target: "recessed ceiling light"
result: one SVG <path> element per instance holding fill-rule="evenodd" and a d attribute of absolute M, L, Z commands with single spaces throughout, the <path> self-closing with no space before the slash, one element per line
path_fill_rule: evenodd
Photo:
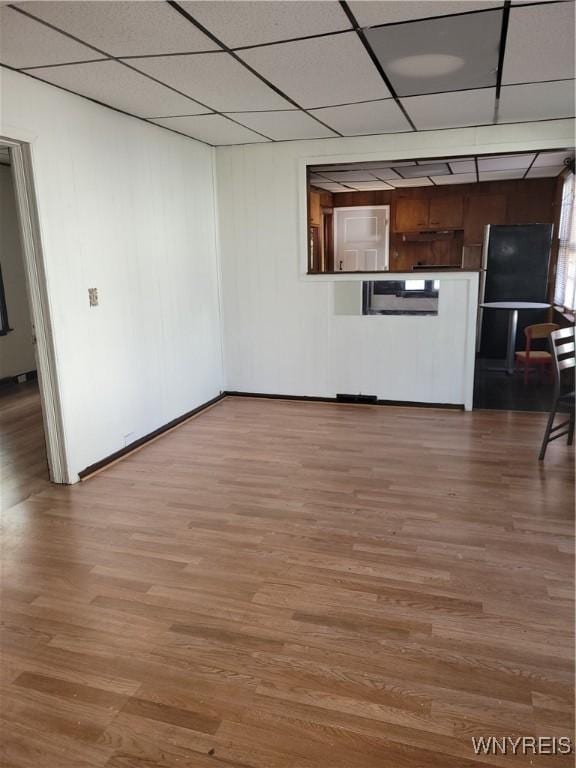
<path fill-rule="evenodd" d="M 457 71 L 463 67 L 465 63 L 464 59 L 453 55 L 437 54 L 426 54 L 402 57 L 394 60 L 388 64 L 388 68 L 396 73 L 405 77 L 435 77 L 444 76 Z"/>

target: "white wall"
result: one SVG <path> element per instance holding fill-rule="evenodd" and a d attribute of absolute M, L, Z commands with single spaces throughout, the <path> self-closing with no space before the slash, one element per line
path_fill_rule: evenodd
<path fill-rule="evenodd" d="M 20 239 L 11 169 L 8 165 L 0 165 L 0 262 L 11 331 L 6 336 L 0 336 L 0 378 L 13 377 L 36 369 L 34 346 L 32 340 L 32 330 L 25 278 L 25 272 Z"/>
<path fill-rule="evenodd" d="M 470 318 L 475 310 L 474 280 L 442 277 L 439 318 L 339 317 L 334 314 L 334 278 L 306 276 L 305 161 L 343 162 L 428 157 L 473 153 L 506 152 L 572 146 L 574 133 L 573 120 L 529 124 L 317 141 L 301 141 L 222 148 L 217 149 L 217 179 L 220 245 L 223 277 L 225 384 L 227 390 L 291 395 L 332 396 L 340 392 L 374 394 L 383 399 L 449 403 L 469 403 L 471 388 Z"/>
<path fill-rule="evenodd" d="M 2 135 L 31 142 L 49 294 L 55 338 L 70 479 L 81 470 L 217 395 L 222 387 L 222 374 L 213 185 L 213 151 L 207 146 L 115 112 L 17 73 L 2 69 Z M 87 288 L 98 287 L 101 306 L 89 308 Z"/>

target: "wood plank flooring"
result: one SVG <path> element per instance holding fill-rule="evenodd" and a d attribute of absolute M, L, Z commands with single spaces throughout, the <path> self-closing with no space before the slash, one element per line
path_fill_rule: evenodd
<path fill-rule="evenodd" d="M 49 478 L 38 384 L 35 380 L 21 384 L 3 385 L 0 389 L 0 509 L 6 509 L 34 493 L 49 485 Z"/>
<path fill-rule="evenodd" d="M 353 406 L 230 398 L 77 487 L 43 487 L 4 514 L 2 593 L 2 768 L 452 768 L 486 766 L 573 766 L 573 756 L 474 756 L 471 736 L 573 735 L 574 592 L 573 453 L 563 444 L 552 444 L 543 467 L 536 459 L 545 418 L 542 414 Z"/>

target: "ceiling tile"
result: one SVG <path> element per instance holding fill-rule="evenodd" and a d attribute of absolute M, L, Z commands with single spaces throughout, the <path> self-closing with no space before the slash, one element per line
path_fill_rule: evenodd
<path fill-rule="evenodd" d="M 500 99 L 498 122 L 518 122 L 573 117 L 575 113 L 575 102 L 574 81 L 559 81 L 551 83 L 539 83 L 524 85 L 503 86 L 501 90 Z"/>
<path fill-rule="evenodd" d="M 431 176 L 432 179 L 436 185 L 448 185 L 470 183 L 475 183 L 477 179 L 474 171 L 469 173 L 463 173 L 445 176 Z"/>
<path fill-rule="evenodd" d="M 372 170 L 374 176 L 381 180 L 392 180 L 396 179 L 401 178 L 398 172 L 391 168 L 376 168 Z"/>
<path fill-rule="evenodd" d="M 496 91 L 492 88 L 412 97 L 402 99 L 403 104 L 418 129 L 431 129 L 457 127 L 488 124 L 493 121 Z"/>
<path fill-rule="evenodd" d="M 316 110 L 311 110 L 311 114 L 316 114 L 321 120 L 346 136 L 392 133 L 411 130 L 410 125 L 393 99 L 336 107 L 332 107 Z"/>
<path fill-rule="evenodd" d="M 516 170 L 510 169 L 508 170 L 502 170 L 484 171 L 479 173 L 479 179 L 481 182 L 486 181 L 513 179 L 518 179 L 523 177 L 525 173 L 525 169 Z"/>
<path fill-rule="evenodd" d="M 340 185 L 336 183 L 324 182 L 315 182 L 313 186 L 319 187 L 318 188 L 333 192 L 348 192 L 351 190 L 346 187 Z"/>
<path fill-rule="evenodd" d="M 399 179 L 392 182 L 394 187 L 402 188 L 407 187 L 432 186 L 432 182 L 426 177 L 420 177 L 422 178 L 403 179 Z"/>
<path fill-rule="evenodd" d="M 310 139 L 315 138 L 336 137 L 335 133 L 304 112 L 297 110 L 281 110 L 283 111 L 260 112 L 247 112 L 231 113 L 231 117 L 249 128 L 256 130 L 275 140 Z"/>
<path fill-rule="evenodd" d="M 451 169 L 454 174 L 469 173 L 475 173 L 475 164 L 474 160 L 469 159 L 467 160 L 450 161 L 449 165 Z"/>
<path fill-rule="evenodd" d="M 351 24 L 338 2 L 301 0 L 296 7 L 292 1 L 275 0 L 271 2 L 264 0 L 238 2 L 238 0 L 221 0 L 217 2 L 200 1 L 180 2 L 183 8 L 221 41 L 231 48 L 256 45 L 290 39 L 351 29 Z"/>
<path fill-rule="evenodd" d="M 511 9 L 504 62 L 502 83 L 506 84 L 554 80 L 574 77 L 574 27 L 575 23 L 574 6 L 572 2 L 547 5 L 524 6 Z"/>
<path fill-rule="evenodd" d="M 222 52 L 197 55 L 179 55 L 167 57 L 130 59 L 130 64 L 215 109 L 224 112 L 237 112 L 251 110 L 289 109 L 292 105 L 252 74 L 229 54 Z"/>
<path fill-rule="evenodd" d="M 484 157 L 478 157 L 478 167 L 480 171 L 504 170 L 511 169 L 521 169 L 526 170 L 534 160 L 535 155 L 533 154 L 511 155 Z"/>
<path fill-rule="evenodd" d="M 194 138 L 216 145 L 243 144 L 262 142 L 266 142 L 265 138 L 240 125 L 235 123 L 223 116 L 214 114 L 201 116 L 159 118 L 152 121 L 158 124 L 189 135 Z"/>
<path fill-rule="evenodd" d="M 444 175 L 450 173 L 446 163 L 437 162 L 432 164 L 427 163 L 409 168 L 400 169 L 400 174 L 405 178 L 421 177 L 423 174 L 428 175 L 434 174 L 435 175 Z"/>
<path fill-rule="evenodd" d="M 2 63 L 12 67 L 19 68 L 39 66 L 46 66 L 70 62 L 100 59 L 104 57 L 91 49 L 65 36 L 11 8 L 3 7 L 0 11 L 0 47 Z"/>
<path fill-rule="evenodd" d="M 135 2 L 127 0 L 92 0 L 88 2 L 81 0 L 71 0 L 64 2 L 49 0 L 25 2 L 26 11 L 91 44 L 114 56 L 147 55 L 153 54 L 215 50 L 219 47 L 165 2 L 154 0 Z"/>
<path fill-rule="evenodd" d="M 181 114 L 201 114 L 207 110 L 191 100 L 114 61 L 106 60 L 100 62 L 81 64 L 72 64 L 67 66 L 35 69 L 30 71 L 34 76 L 53 84 L 58 85 L 80 94 L 141 117 Z"/>
<path fill-rule="evenodd" d="M 311 108 L 386 98 L 389 92 L 355 32 L 240 51 L 238 55 L 286 94 L 305 108 Z"/>
<path fill-rule="evenodd" d="M 382 181 L 376 181 L 378 180 L 370 182 L 354 182 L 350 184 L 354 189 L 359 191 L 382 190 L 393 190 L 395 187 Z"/>
<path fill-rule="evenodd" d="M 566 158 L 574 157 L 574 152 L 570 150 L 560 150 L 562 151 L 540 152 L 533 165 L 534 169 L 541 166 L 548 167 L 558 165 L 563 165 Z"/>
<path fill-rule="evenodd" d="M 395 23 L 417 19 L 474 11 L 492 9 L 503 5 L 503 0 L 486 1 L 464 0 L 409 0 L 388 0 L 384 2 L 380 0 L 352 0 L 349 4 L 359 24 L 364 27 L 382 24 Z"/>
<path fill-rule="evenodd" d="M 502 22 L 502 10 L 495 10 L 481 14 L 481 26 L 476 14 L 445 17 L 371 29 L 366 32 L 369 42 L 399 96 L 408 96 L 466 89 L 475 89 L 496 84 L 498 53 Z"/>
<path fill-rule="evenodd" d="M 563 165 L 549 166 L 541 166 L 537 167 L 533 166 L 527 173 L 527 178 L 531 178 L 552 177 L 558 176 L 566 167 L 562 164 Z"/>
<path fill-rule="evenodd" d="M 378 180 L 369 171 L 359 170 L 348 170 L 346 171 L 327 171 L 322 174 L 325 178 L 338 182 L 347 184 L 354 182 L 374 182 Z"/>

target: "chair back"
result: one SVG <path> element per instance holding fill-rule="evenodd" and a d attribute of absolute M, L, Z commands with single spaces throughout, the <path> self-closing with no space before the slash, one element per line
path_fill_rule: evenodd
<path fill-rule="evenodd" d="M 553 331 L 558 330 L 560 326 L 554 323 L 542 323 L 538 324 L 535 324 L 525 327 L 524 332 L 527 340 L 547 338 Z"/>
<path fill-rule="evenodd" d="M 574 326 L 554 330 L 550 335 L 550 342 L 551 350 L 554 362 L 556 377 L 556 385 L 560 388 L 561 378 L 563 373 L 576 368 L 575 343 L 575 331 Z"/>

